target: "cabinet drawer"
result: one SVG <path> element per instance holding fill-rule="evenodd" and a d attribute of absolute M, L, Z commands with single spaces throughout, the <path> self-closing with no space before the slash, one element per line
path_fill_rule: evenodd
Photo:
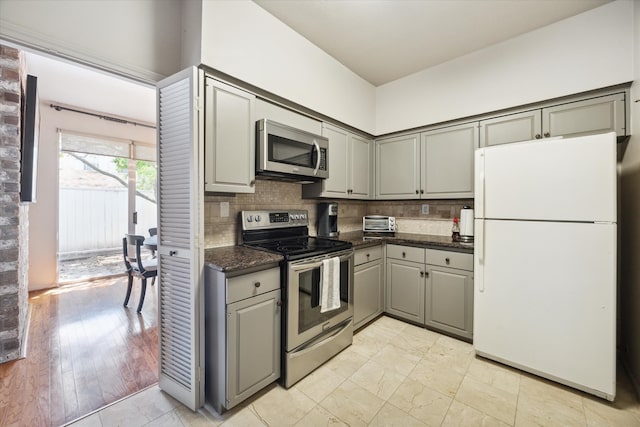
<path fill-rule="evenodd" d="M 390 258 L 405 260 L 415 262 L 424 263 L 425 259 L 425 249 L 407 246 L 392 245 L 387 245 L 387 257 Z"/>
<path fill-rule="evenodd" d="M 356 266 L 368 262 L 378 260 L 382 258 L 382 248 L 383 247 L 379 246 L 372 247 L 356 250 L 354 254 L 354 262 Z"/>
<path fill-rule="evenodd" d="M 441 250 L 426 249 L 426 264 L 441 266 L 472 271 L 473 271 L 473 254 L 471 254 Z"/>
<path fill-rule="evenodd" d="M 275 290 L 280 288 L 280 272 L 278 268 L 268 269 L 227 279 L 226 300 L 227 304 Z"/>

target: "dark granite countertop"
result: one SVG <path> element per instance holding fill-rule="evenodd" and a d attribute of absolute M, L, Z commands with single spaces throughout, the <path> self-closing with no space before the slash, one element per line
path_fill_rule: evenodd
<path fill-rule="evenodd" d="M 382 244 L 382 242 L 396 244 L 428 248 L 433 249 L 450 250 L 458 252 L 473 253 L 474 250 L 473 243 L 470 244 L 452 241 L 451 237 L 447 236 L 432 235 L 405 233 L 395 233 L 393 236 L 385 235 L 378 239 L 364 239 L 364 233 L 360 231 L 341 233 L 338 239 L 351 242 L 355 250 L 356 249 Z"/>
<path fill-rule="evenodd" d="M 277 266 L 283 259 L 282 255 L 241 246 L 230 246 L 226 247 L 205 249 L 205 263 L 217 270 L 227 273 L 239 272 L 246 270 L 259 270 Z M 341 233 L 338 239 L 352 243 L 355 250 L 380 245 L 384 242 L 388 243 L 436 249 L 449 250 L 467 253 L 473 253 L 473 244 L 465 244 L 458 242 L 453 242 L 450 237 L 445 236 L 403 233 L 397 233 L 392 236 L 384 236 L 378 239 L 365 239 L 363 231 Z"/>
<path fill-rule="evenodd" d="M 283 260 L 283 256 L 273 253 L 241 246 L 224 247 L 207 249 L 205 251 L 204 261 L 211 267 L 222 272 L 229 273 L 245 270 L 259 270 L 277 266 Z"/>

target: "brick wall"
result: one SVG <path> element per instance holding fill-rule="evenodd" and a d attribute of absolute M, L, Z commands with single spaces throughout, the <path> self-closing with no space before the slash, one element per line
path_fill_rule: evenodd
<path fill-rule="evenodd" d="M 25 322 L 28 302 L 28 205 L 21 204 L 19 199 L 20 175 L 20 102 L 22 63 L 20 51 L 0 44 L 0 212 L 0 362 L 16 359 L 19 355 L 23 328 Z"/>

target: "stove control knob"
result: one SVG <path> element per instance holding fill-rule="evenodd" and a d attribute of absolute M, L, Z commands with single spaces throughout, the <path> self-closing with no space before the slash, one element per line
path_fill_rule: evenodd
<path fill-rule="evenodd" d="M 255 217 L 255 221 L 258 222 L 262 221 L 261 220 L 261 219 L 260 215 L 256 215 Z"/>
<path fill-rule="evenodd" d="M 306 218 L 306 214 L 301 214 L 300 217 L 300 219 L 305 220 Z"/>
<path fill-rule="evenodd" d="M 247 218 L 247 222 L 252 222 L 253 220 L 253 219 L 252 215 L 248 215 Z"/>
<path fill-rule="evenodd" d="M 293 216 L 292 214 L 292 218 L 293 220 L 297 220 L 299 219 L 299 215 L 295 214 Z"/>

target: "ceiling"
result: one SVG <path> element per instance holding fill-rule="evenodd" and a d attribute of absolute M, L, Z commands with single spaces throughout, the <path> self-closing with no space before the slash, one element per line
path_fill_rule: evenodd
<path fill-rule="evenodd" d="M 606 3 L 610 0 L 308 0 L 302 1 L 280 0 L 253 0 L 259 5 L 369 82 L 377 86 L 554 22 Z M 146 85 L 81 65 L 42 54 L 26 52 L 25 57 L 28 72 L 39 77 L 38 88 L 41 100 L 147 123 L 156 123 L 156 96 L 154 87 Z"/>
<path fill-rule="evenodd" d="M 533 30 L 604 4 L 611 0 L 308 0 L 302 1 L 280 0 L 254 0 L 257 4 L 329 54 L 364 79 L 377 86 Z"/>
<path fill-rule="evenodd" d="M 121 77 L 57 58 L 29 52 L 25 52 L 25 61 L 27 72 L 38 77 L 38 95 L 41 101 L 53 103 L 144 123 L 155 124 L 156 120 L 156 96 L 155 87 L 130 80 Z"/>

